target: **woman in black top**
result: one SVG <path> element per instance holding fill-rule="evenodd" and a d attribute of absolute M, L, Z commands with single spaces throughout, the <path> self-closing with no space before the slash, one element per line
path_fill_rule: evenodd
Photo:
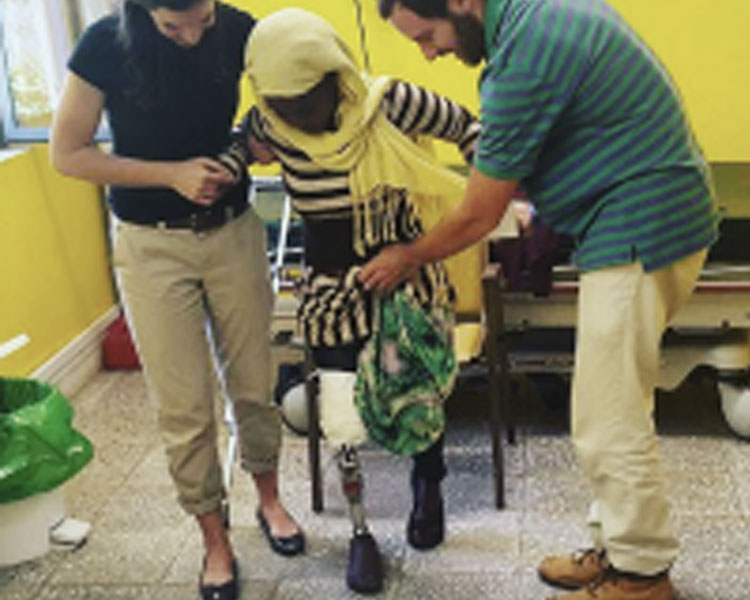
<path fill-rule="evenodd" d="M 274 551 L 289 555 L 303 551 L 304 535 L 278 499 L 276 472 L 281 430 L 277 410 L 270 400 L 269 328 L 272 303 L 266 260 L 263 224 L 247 202 L 247 173 L 215 158 L 227 146 L 237 105 L 244 47 L 255 21 L 247 14 L 214 0 L 125 0 L 116 14 L 105 17 L 86 29 L 69 62 L 69 73 L 53 125 L 50 151 L 53 165 L 65 174 L 109 186 L 108 200 L 115 219 L 114 263 L 119 287 L 151 392 L 159 404 L 159 421 L 179 502 L 188 513 L 195 515 L 203 533 L 206 554 L 199 587 L 204 598 L 237 598 L 237 575 L 233 552 L 220 516 L 224 496 L 217 450 L 212 357 L 216 359 L 218 379 L 231 400 L 236 417 L 243 467 L 253 474 L 259 498 L 258 520 Z M 102 152 L 92 141 L 103 112 L 108 118 L 114 146 L 111 153 Z"/>

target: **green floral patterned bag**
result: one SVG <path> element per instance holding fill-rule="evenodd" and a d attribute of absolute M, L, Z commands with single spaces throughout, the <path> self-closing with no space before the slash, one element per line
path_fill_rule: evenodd
<path fill-rule="evenodd" d="M 372 439 L 395 454 L 410 455 L 425 451 L 441 436 L 445 426 L 443 404 L 454 387 L 457 370 L 452 337 L 453 314 L 449 307 L 431 307 L 426 310 L 411 296 L 400 290 L 391 295 L 375 298 L 373 334 L 360 353 L 355 390 L 355 402 Z"/>

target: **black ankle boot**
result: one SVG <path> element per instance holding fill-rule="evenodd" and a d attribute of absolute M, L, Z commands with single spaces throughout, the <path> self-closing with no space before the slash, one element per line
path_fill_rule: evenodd
<path fill-rule="evenodd" d="M 350 539 L 349 556 L 346 581 L 349 588 L 356 592 L 364 594 L 372 594 L 380 592 L 383 587 L 383 570 L 381 558 L 376 541 L 370 533 L 357 533 Z"/>
<path fill-rule="evenodd" d="M 433 548 L 440 544 L 444 538 L 444 513 L 443 500 L 440 488 L 440 483 L 419 478 L 413 480 L 413 508 L 410 514 L 407 526 L 407 542 L 416 549 L 425 550 Z"/>

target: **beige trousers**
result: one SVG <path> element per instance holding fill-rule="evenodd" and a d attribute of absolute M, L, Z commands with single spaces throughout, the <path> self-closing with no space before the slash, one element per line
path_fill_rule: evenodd
<path fill-rule="evenodd" d="M 583 469 L 593 488 L 594 502 L 589 515 L 589 525 L 596 547 L 606 549 L 610 561 L 617 569 L 648 575 L 668 569 L 677 556 L 678 544 L 671 527 L 653 418 L 654 392 L 658 377 L 660 341 L 667 324 L 692 291 L 706 255 L 704 250 L 655 272 L 645 273 L 639 263 L 585 273 L 580 279 L 577 338 L 572 406 L 572 437 Z"/>
<path fill-rule="evenodd" d="M 224 496 L 217 444 L 216 408 L 214 404 L 214 365 L 224 392 L 233 403 L 243 468 L 255 474 L 276 469 L 281 436 L 278 410 L 271 401 L 270 328 L 272 301 L 265 250 L 265 228 L 256 213 L 251 208 L 241 216 L 215 230 L 203 233 L 138 226 L 122 222 L 115 222 L 114 261 L 118 283 L 126 313 L 144 369 L 150 393 L 158 404 L 159 422 L 168 458 L 169 470 L 177 487 L 178 501 L 188 513 L 198 515 L 218 509 Z"/>

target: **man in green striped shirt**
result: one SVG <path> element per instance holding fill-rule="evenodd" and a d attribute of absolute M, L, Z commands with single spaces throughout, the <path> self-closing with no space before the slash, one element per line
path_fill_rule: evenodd
<path fill-rule="evenodd" d="M 710 244 L 716 239 L 718 217 L 705 162 L 691 133 L 677 90 L 662 64 L 612 7 L 602 0 L 379 0 L 381 15 L 419 45 L 428 61 L 451 52 L 470 65 L 486 62 L 480 81 L 482 130 L 464 202 L 418 242 L 388 247 L 362 270 L 361 279 L 371 289 L 392 289 L 419 265 L 444 258 L 482 239 L 502 217 L 519 182 L 525 187 L 542 221 L 578 240 L 574 261 L 581 270 L 572 415 L 573 441 L 595 497 L 588 519 L 595 547 L 581 556 L 545 558 L 539 573 L 549 583 L 580 590 L 557 597 L 566 600 L 590 600 L 589 588 L 598 600 L 666 600 L 674 597 L 668 573 L 679 549 L 670 524 L 652 415 L 661 336 L 673 314 L 689 297 Z"/>

